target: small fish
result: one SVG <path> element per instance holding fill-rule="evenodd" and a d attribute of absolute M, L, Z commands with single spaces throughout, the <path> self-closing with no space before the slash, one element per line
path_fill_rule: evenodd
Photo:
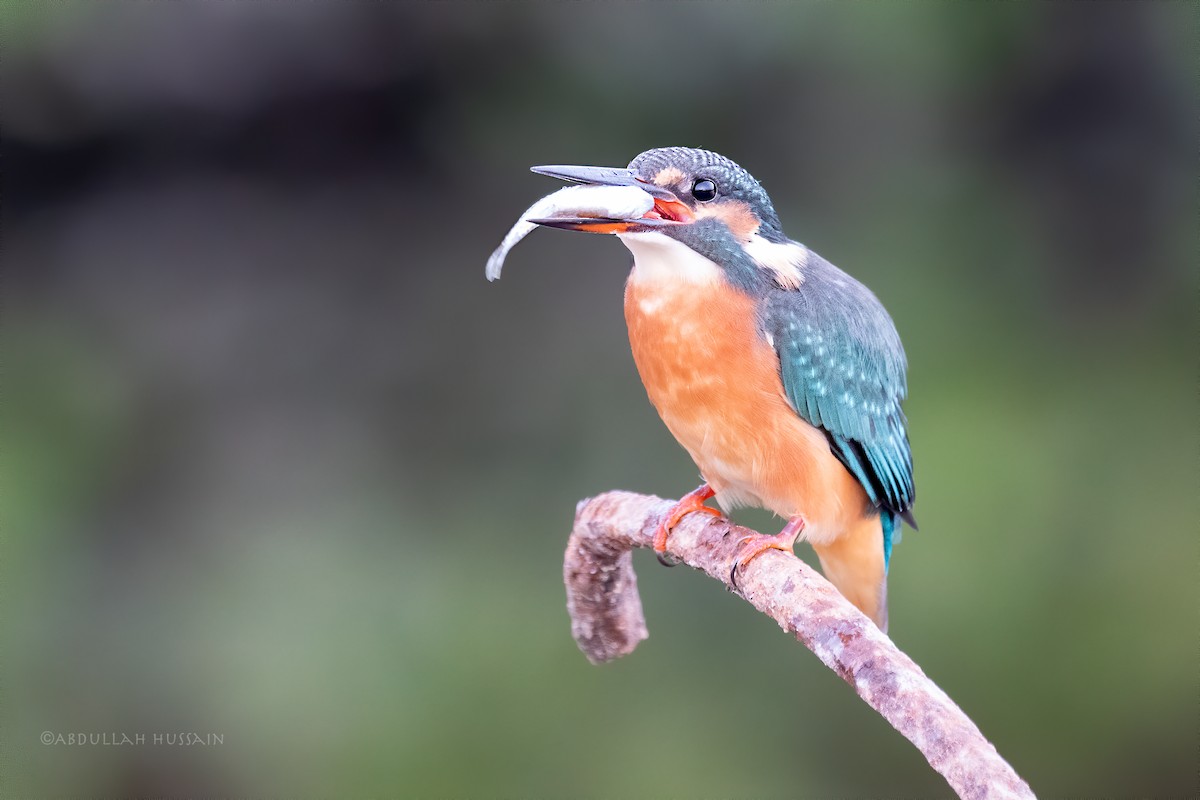
<path fill-rule="evenodd" d="M 560 217 L 575 217 L 625 219 L 635 219 L 641 217 L 654 207 L 654 200 L 648 193 L 636 187 L 628 186 L 602 186 L 581 185 L 566 187 L 540 199 L 524 212 L 488 260 L 485 273 L 488 280 L 493 281 L 499 279 L 505 258 L 511 249 L 538 226 L 528 219 L 546 219 Z"/>

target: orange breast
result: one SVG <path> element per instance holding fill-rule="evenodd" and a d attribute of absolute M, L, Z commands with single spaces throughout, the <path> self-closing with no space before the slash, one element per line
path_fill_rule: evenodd
<path fill-rule="evenodd" d="M 721 280 L 707 285 L 638 278 L 636 270 L 626 286 L 625 311 L 634 358 L 650 399 L 677 440 L 688 451 L 723 506 L 756 505 L 788 518 L 802 513 L 807 522 L 806 538 L 817 543 L 833 539 L 868 512 L 866 492 L 833 455 L 823 433 L 802 419 L 786 402 L 775 351 L 758 330 L 754 300 Z"/>

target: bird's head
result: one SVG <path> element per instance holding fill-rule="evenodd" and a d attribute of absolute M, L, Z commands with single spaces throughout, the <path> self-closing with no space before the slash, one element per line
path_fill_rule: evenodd
<path fill-rule="evenodd" d="M 617 234 L 636 255 L 643 248 L 676 249 L 680 244 L 722 267 L 737 283 L 755 283 L 768 278 L 784 285 L 797 285 L 801 279 L 799 269 L 808 251 L 785 236 L 770 197 L 750 173 L 733 161 L 714 152 L 693 148 L 673 147 L 649 150 L 635 157 L 627 168 L 554 165 L 533 167 L 534 172 L 578 184 L 637 187 L 653 198 L 653 208 L 636 219 L 613 217 L 531 219 L 540 225 L 587 232 Z"/>

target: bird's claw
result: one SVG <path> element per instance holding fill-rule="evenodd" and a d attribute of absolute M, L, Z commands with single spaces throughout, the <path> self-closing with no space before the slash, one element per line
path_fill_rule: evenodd
<path fill-rule="evenodd" d="M 665 552 L 661 553 L 656 552 L 655 555 L 659 563 L 665 567 L 671 568 L 678 565 L 680 562 L 667 555 Z"/>
<path fill-rule="evenodd" d="M 714 496 L 715 492 L 707 484 L 703 484 L 695 490 L 682 497 L 659 524 L 654 534 L 653 547 L 658 561 L 665 566 L 673 568 L 679 561 L 664 557 L 670 532 L 685 516 L 693 512 L 701 512 L 720 517 L 721 511 L 704 505 L 706 500 Z"/>
<path fill-rule="evenodd" d="M 730 583 L 733 590 L 738 590 L 737 573 L 755 558 L 770 549 L 775 549 L 794 555 L 794 545 L 805 525 L 803 518 L 798 516 L 790 520 L 779 534 L 773 535 L 756 534 L 742 538 L 739 542 L 739 547 L 730 571 Z"/>
<path fill-rule="evenodd" d="M 752 559 L 767 549 L 772 549 L 769 546 L 746 555 L 747 545 L 756 539 L 758 535 L 742 537 L 738 542 L 739 548 L 730 570 L 729 577 L 731 586 L 735 591 L 740 589 L 737 580 L 737 575 L 740 569 L 745 567 Z M 773 539 L 774 537 L 761 536 L 765 538 Z"/>

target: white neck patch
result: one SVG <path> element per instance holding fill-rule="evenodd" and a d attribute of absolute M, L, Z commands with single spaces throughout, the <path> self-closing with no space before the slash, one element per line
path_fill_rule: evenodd
<path fill-rule="evenodd" d="M 634 256 L 634 267 L 631 280 L 642 282 L 668 281 L 678 283 L 709 284 L 723 279 L 723 271 L 717 264 L 678 241 L 659 232 L 616 233 Z"/>
<path fill-rule="evenodd" d="M 774 243 L 755 233 L 745 245 L 747 253 L 763 268 L 773 273 L 778 284 L 785 289 L 795 289 L 803 283 L 804 277 L 803 270 L 808 260 L 809 252 L 806 247 L 796 242 Z"/>

